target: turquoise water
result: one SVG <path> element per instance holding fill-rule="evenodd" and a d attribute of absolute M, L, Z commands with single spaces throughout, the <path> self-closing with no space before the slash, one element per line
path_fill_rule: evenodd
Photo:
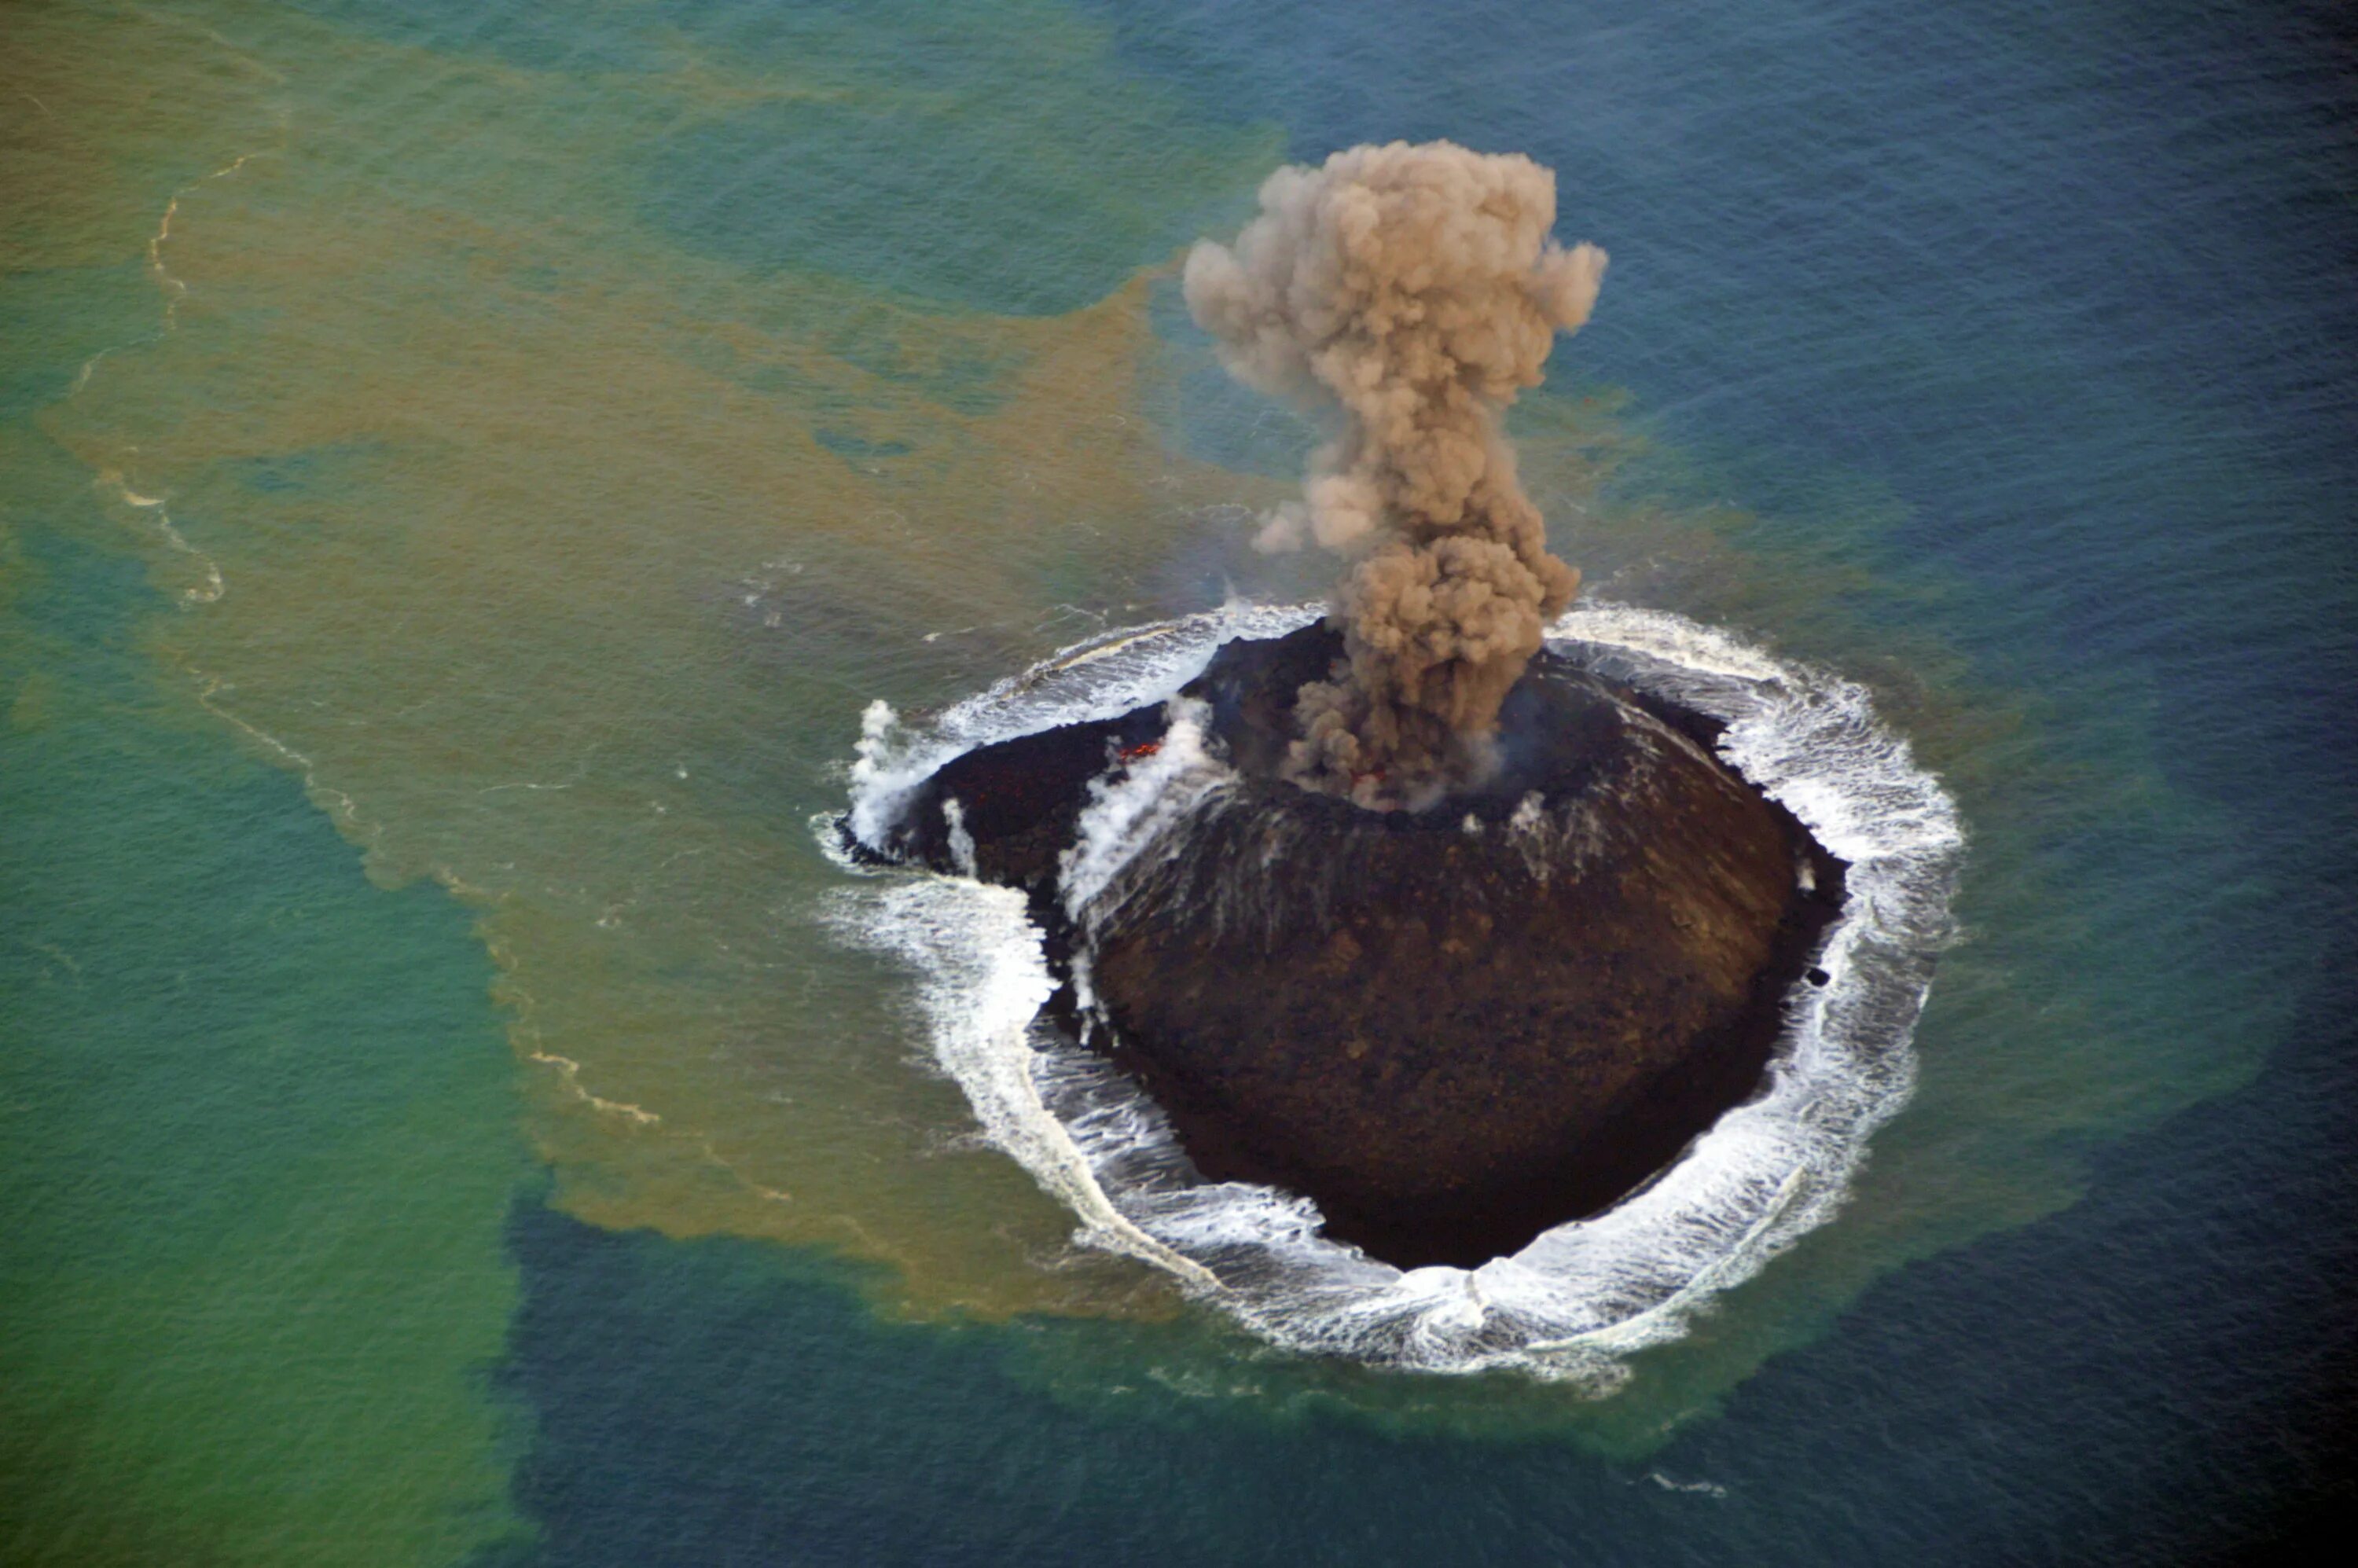
<path fill-rule="evenodd" d="M 0 19 L 0 1097 L 16 1219 L 0 1243 L 0 1555 L 12 1562 L 2184 1561 L 2231 1551 L 2336 1498 L 2351 1349 L 2333 1293 L 2349 1268 L 2351 692 L 2351 93 L 2326 12 L 2169 6 L 1475 6 L 647 4 L 204 4 L 12 7 Z M 1614 254 L 1598 312 L 1515 416 L 1527 481 L 1595 592 L 1705 620 L 1857 678 L 1955 795 L 1971 832 L 1960 920 L 1917 1039 L 1920 1079 L 1836 1217 L 1628 1371 L 1617 1391 L 1408 1376 L 1275 1354 L 1147 1269 L 1070 1244 L 1071 1217 L 990 1146 L 934 1064 L 912 976 L 829 934 L 844 877 L 814 843 L 873 698 L 921 715 L 1103 628 L 1317 589 L 1314 568 L 1254 557 L 1251 518 L 1291 489 L 1312 430 L 1226 383 L 1178 303 L 1170 262 L 1195 234 L 1230 232 L 1277 162 L 1396 135 L 1527 151 L 1560 171 L 1563 234 Z"/>
<path fill-rule="evenodd" d="M 514 1529 L 499 1458 L 514 1420 L 484 1396 L 520 1292 L 500 1219 L 529 1170 L 509 1111 L 513 1073 L 483 1000 L 490 966 L 445 903 L 423 888 L 388 894 L 358 878 L 353 856 L 293 784 L 174 710 L 129 629 L 147 598 L 135 564 L 70 545 L 37 524 L 13 560 L 9 665 L 18 691 L 0 802 L 6 821 L 7 1174 L 17 1206 L 1 1251 L 8 1297 L 5 1390 L 10 1561 L 371 1563 L 450 1560 Z"/>

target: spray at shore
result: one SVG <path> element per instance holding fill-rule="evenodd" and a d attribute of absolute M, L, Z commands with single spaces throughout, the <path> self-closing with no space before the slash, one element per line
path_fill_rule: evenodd
<path fill-rule="evenodd" d="M 1199 242 L 1184 266 L 1184 297 L 1233 375 L 1257 389 L 1344 413 L 1345 429 L 1312 457 L 1303 502 L 1279 510 L 1259 541 L 1270 550 L 1319 544 L 1351 561 L 1331 609 L 1346 634 L 1347 663 L 1301 690 L 1285 774 L 1298 784 L 1376 806 L 1420 806 L 1485 772 L 1500 703 L 1579 587 L 1578 571 L 1547 553 L 1541 515 L 1520 489 L 1500 417 L 1520 390 L 1539 384 L 1555 332 L 1575 330 L 1590 315 L 1607 258 L 1593 244 L 1564 248 L 1549 236 L 1557 213 L 1553 173 L 1521 155 L 1487 155 L 1442 142 L 1351 147 L 1317 167 L 1282 168 L 1261 186 L 1259 212 L 1231 247 Z"/>

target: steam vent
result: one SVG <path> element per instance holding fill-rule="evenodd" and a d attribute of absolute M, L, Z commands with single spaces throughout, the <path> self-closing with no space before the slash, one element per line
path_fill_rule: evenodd
<path fill-rule="evenodd" d="M 1207 743 L 1235 771 L 1076 915 L 1067 910 L 1060 867 L 1097 781 L 1146 763 L 1173 721 L 1164 704 L 1010 741 L 954 759 L 912 795 L 880 849 L 884 856 L 1024 889 L 1064 988 L 1052 1005 L 1064 1023 L 1143 1083 L 1205 1177 L 1264 1183 L 1315 1199 L 1331 1236 L 1399 1266 L 1476 1263 L 1513 1251 L 1549 1227 L 1606 1209 L 1674 1162 L 1688 1143 L 1760 1088 L 1788 989 L 1805 980 L 1819 935 L 1840 910 L 1844 866 L 1714 754 L 1716 722 L 1615 682 L 1551 651 L 1535 657 L 1501 709 L 1502 767 L 1491 783 L 1421 812 L 1373 811 L 1279 778 L 1297 690 L 1341 656 L 1342 636 L 1320 623 L 1274 640 L 1230 642 L 1182 695 L 1205 704 Z"/>

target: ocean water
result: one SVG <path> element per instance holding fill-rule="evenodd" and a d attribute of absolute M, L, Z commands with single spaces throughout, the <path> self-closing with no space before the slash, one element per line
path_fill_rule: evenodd
<path fill-rule="evenodd" d="M 2232 1554 L 2346 1497 L 2353 979 L 2353 248 L 2351 54 L 2331 8 L 2179 5 L 1339 5 L 204 0 L 0 11 L 0 1150 L 15 1212 L 0 1245 L 0 1557 L 11 1563 L 2180 1562 Z M 943 1067 L 937 974 L 843 933 L 861 885 L 810 829 L 848 800 L 871 703 L 927 724 L 1000 679 L 1122 629 L 1315 595 L 1315 564 L 1255 557 L 1253 518 L 1292 488 L 1314 429 L 1227 383 L 1178 302 L 1172 262 L 1196 234 L 1232 232 L 1268 168 L 1365 139 L 1444 135 L 1556 168 L 1563 235 L 1614 254 L 1598 311 L 1513 418 L 1528 482 L 1596 597 L 1855 684 L 1963 822 L 1951 944 L 1912 1036 L 1912 1087 L 1820 1224 L 1599 1379 L 1414 1372 L 1292 1348 L 1136 1257 L 1088 1244 Z"/>

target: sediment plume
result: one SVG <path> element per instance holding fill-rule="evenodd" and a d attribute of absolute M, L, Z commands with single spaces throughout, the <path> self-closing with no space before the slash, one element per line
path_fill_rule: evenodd
<path fill-rule="evenodd" d="M 1606 261 L 1594 244 L 1564 248 L 1550 237 L 1557 211 L 1553 173 L 1521 155 L 1488 155 L 1438 142 L 1358 146 L 1272 174 L 1259 191 L 1260 211 L 1230 247 L 1201 241 L 1184 265 L 1184 297 L 1231 373 L 1253 388 L 1343 413 L 1342 433 L 1313 454 L 1303 503 L 1279 509 L 1259 541 L 1271 550 L 1317 544 L 1350 560 L 1331 608 L 1347 646 L 1327 679 L 1303 687 L 1284 774 L 1297 784 L 1378 808 L 1421 807 L 1486 773 L 1499 705 L 1578 588 L 1579 572 L 1548 553 L 1541 514 L 1520 490 L 1500 419 L 1520 390 L 1539 384 L 1554 336 L 1587 320 Z"/>

